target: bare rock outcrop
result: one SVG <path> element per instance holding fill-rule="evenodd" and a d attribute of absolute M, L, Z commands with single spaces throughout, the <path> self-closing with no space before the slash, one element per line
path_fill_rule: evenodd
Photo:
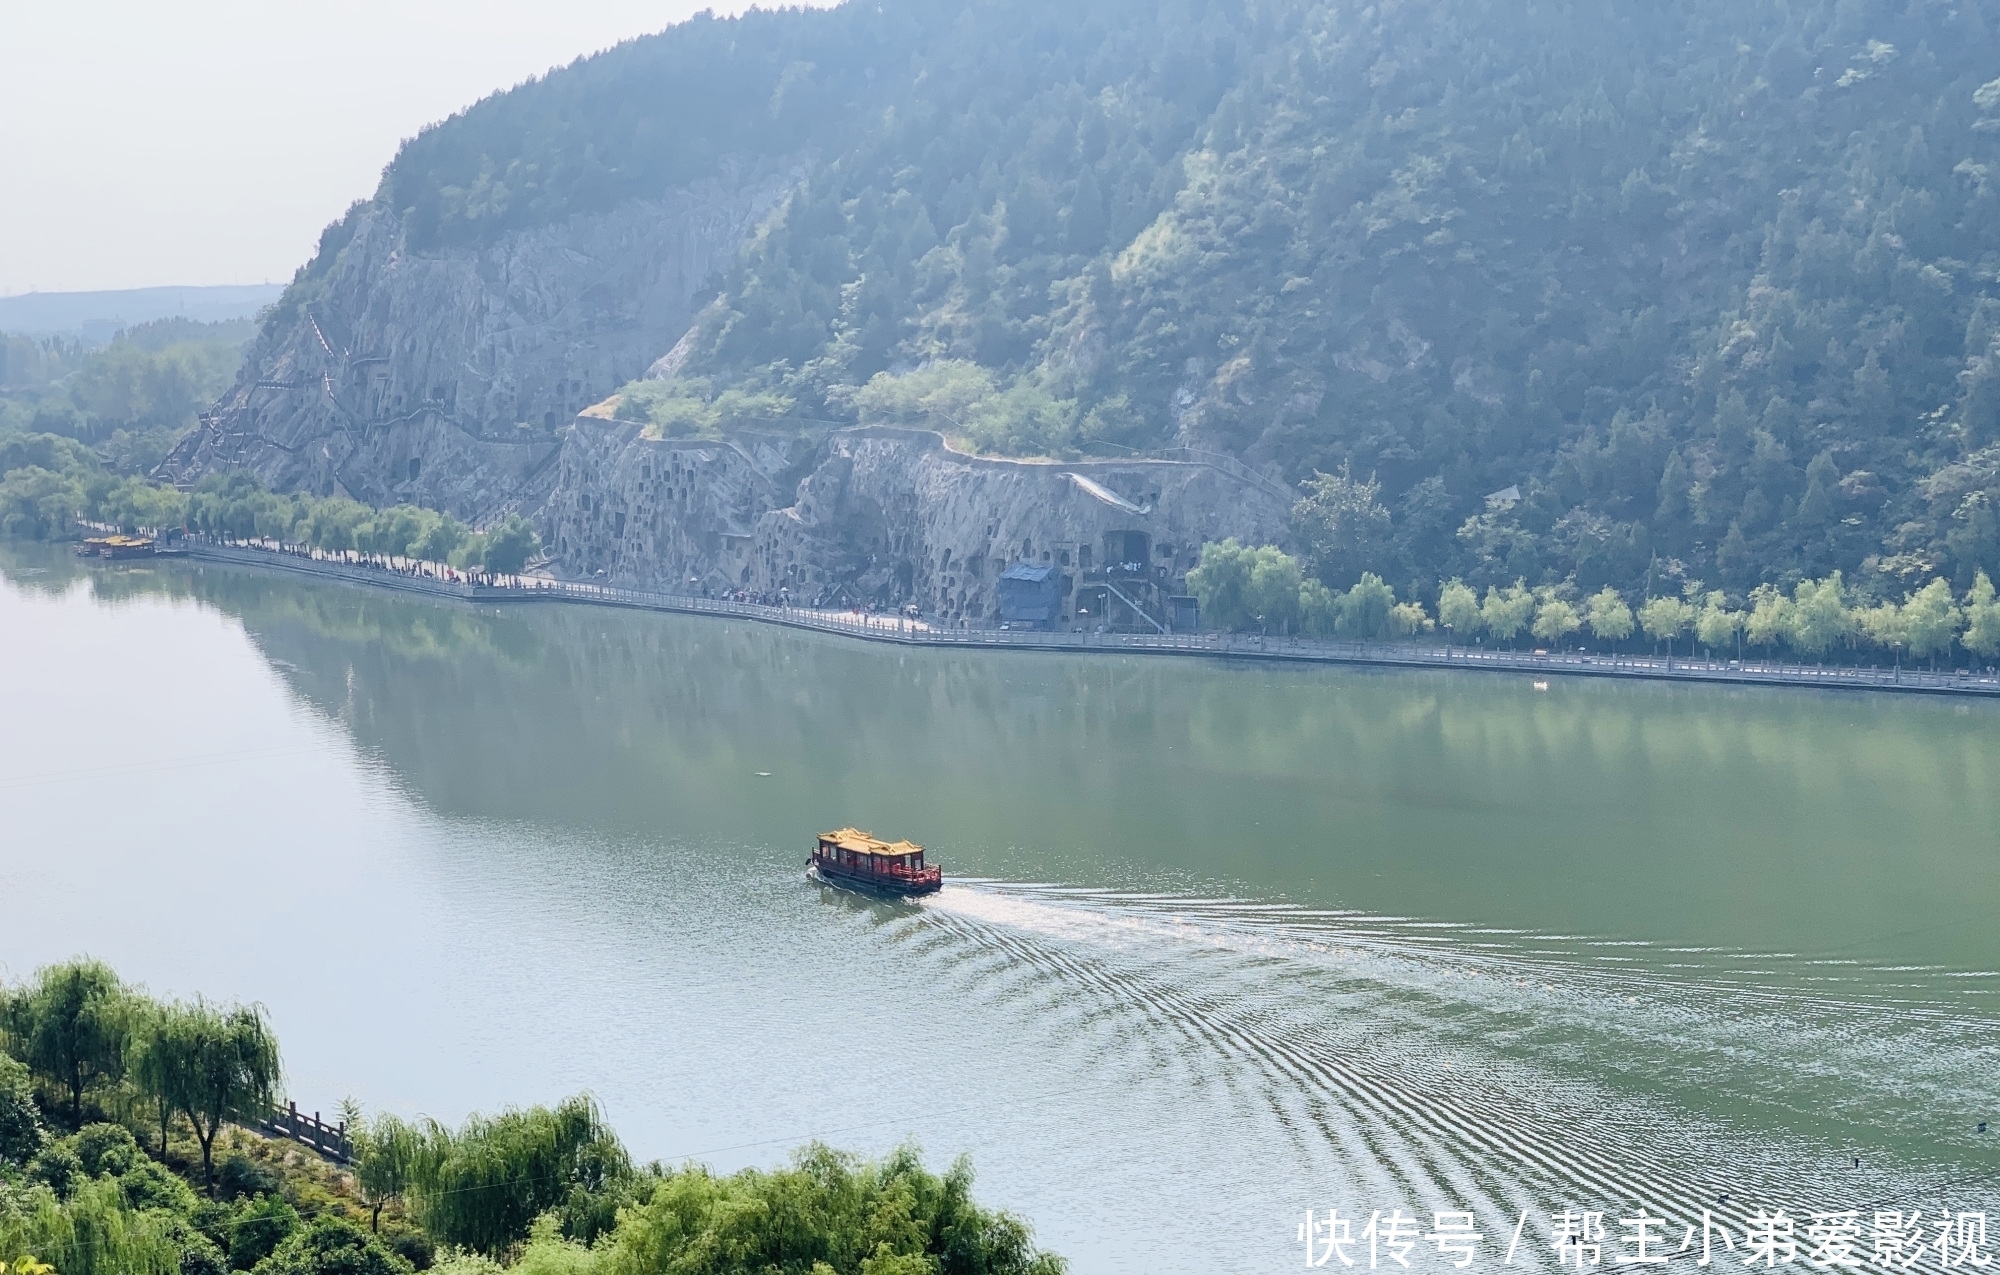
<path fill-rule="evenodd" d="M 573 425 L 541 521 L 554 566 L 567 575 L 672 592 L 785 594 L 800 604 L 916 605 L 935 619 L 981 623 L 995 617 L 997 580 L 1013 564 L 1047 565 L 1061 575 L 1063 623 L 1144 625 L 1138 610 L 1160 619 L 1165 598 L 1181 591 L 1203 543 L 1232 535 L 1253 543 L 1284 543 L 1291 495 L 1287 488 L 1223 459 L 1056 462 L 987 459 L 952 450 L 935 432 L 862 426 L 818 436 L 740 433 L 721 439 L 648 440 L 636 424 L 584 415 Z"/>
<path fill-rule="evenodd" d="M 397 217 L 373 206 L 355 213 L 351 236 L 330 261 L 315 262 L 272 312 L 235 385 L 159 470 L 161 476 L 184 484 L 221 469 L 249 468 L 274 489 L 346 494 L 377 505 L 409 500 L 480 522 L 512 508 L 533 509 L 549 488 L 565 428 L 577 411 L 637 376 L 688 328 L 703 285 L 728 264 L 747 234 L 803 174 L 798 161 L 736 167 L 667 195 L 505 236 L 484 249 L 415 250 Z"/>

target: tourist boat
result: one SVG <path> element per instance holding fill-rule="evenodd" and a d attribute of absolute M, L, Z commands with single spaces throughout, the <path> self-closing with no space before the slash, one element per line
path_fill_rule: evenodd
<path fill-rule="evenodd" d="M 110 559 L 156 556 L 156 544 L 152 538 L 117 534 L 83 540 L 76 549 L 78 556 L 94 556 Z"/>
<path fill-rule="evenodd" d="M 826 883 L 872 892 L 900 896 L 913 896 L 935 892 L 941 888 L 941 869 L 924 865 L 925 848 L 910 841 L 886 842 L 852 827 L 819 834 L 808 868 Z"/>

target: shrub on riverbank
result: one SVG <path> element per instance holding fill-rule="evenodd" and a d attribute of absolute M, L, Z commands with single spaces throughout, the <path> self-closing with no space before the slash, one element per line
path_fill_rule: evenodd
<path fill-rule="evenodd" d="M 358 1163 L 344 1172 L 294 1145 L 223 1126 L 205 1146 L 195 1136 L 220 1090 L 234 1090 L 233 1109 L 253 1112 L 276 1097 L 277 1049 L 257 1008 L 158 1003 L 98 961 L 78 960 L 42 969 L 25 987 L 0 987 L 0 1264 L 35 1255 L 62 1275 L 408 1275 L 432 1267 L 462 1275 L 513 1269 L 525 1275 L 697 1275 L 752 1270 L 824 1275 L 1060 1275 L 1061 1259 L 1035 1250 L 1025 1225 L 970 1200 L 971 1169 L 962 1160 L 941 1176 L 925 1169 L 914 1149 L 869 1162 L 813 1144 L 783 1170 L 717 1177 L 699 1165 L 637 1167 L 588 1097 L 467 1119 L 463 1125 L 350 1118 Z M 201 1052 L 202 1085 L 174 1069 L 175 1052 L 205 1040 L 226 1050 Z"/>
<path fill-rule="evenodd" d="M 914 1149 L 903 1148 L 878 1161 L 867 1161 L 815 1144 L 798 1153 L 790 1167 L 772 1172 L 748 1170 L 720 1178 L 697 1166 L 660 1173 L 619 1217 L 617 1229 L 592 1249 L 562 1237 L 548 1220 L 536 1227 L 515 1268 L 525 1275 L 718 1275 L 737 1271 L 854 1272 L 869 1275 L 1061 1275 L 1062 1260 L 1033 1248 L 1027 1228 L 1007 1215 L 984 1210 L 970 1200 L 971 1171 L 963 1158 L 942 1176 L 926 1170 Z"/>
<path fill-rule="evenodd" d="M 1975 572 L 1972 586 L 1959 598 L 1946 580 L 1937 577 L 1897 598 L 1854 596 L 1840 572 L 1798 582 L 1789 593 L 1767 583 L 1740 597 L 1687 581 L 1678 594 L 1628 599 L 1608 586 L 1585 598 L 1570 585 L 1488 587 L 1483 600 L 1463 581 L 1452 579 L 1440 586 L 1434 612 L 1415 599 L 1398 601 L 1392 587 L 1370 572 L 1343 592 L 1305 574 L 1297 560 L 1272 546 L 1249 547 L 1232 539 L 1206 545 L 1187 581 L 1210 628 L 1357 640 L 1388 640 L 1441 632 L 1450 641 L 1466 644 L 1485 639 L 1512 645 L 1527 637 L 1541 644 L 1621 649 L 1638 633 L 1656 649 L 1700 648 L 1716 655 L 1741 655 L 1746 644 L 1767 656 L 1819 661 L 1873 655 L 1884 660 L 1948 660 L 1957 652 L 1988 660 L 2000 654 L 2000 597 L 1984 571 Z"/>

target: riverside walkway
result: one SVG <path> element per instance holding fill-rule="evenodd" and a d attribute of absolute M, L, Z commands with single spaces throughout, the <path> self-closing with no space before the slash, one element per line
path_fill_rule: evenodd
<path fill-rule="evenodd" d="M 192 538 L 183 542 L 189 559 L 278 570 L 461 601 L 506 605 L 558 602 L 724 617 L 908 646 L 1186 656 L 1299 664 L 1333 664 L 1405 669 L 1459 670 L 1748 685 L 1782 686 L 2000 698 L 2000 677 L 1988 671 L 1943 671 L 1562 652 L 1541 654 L 1408 642 L 1355 642 L 1234 634 L 1131 634 L 984 629 L 943 629 L 896 617 L 746 603 L 528 576 L 447 575 L 433 564 L 377 566 L 342 556 Z"/>

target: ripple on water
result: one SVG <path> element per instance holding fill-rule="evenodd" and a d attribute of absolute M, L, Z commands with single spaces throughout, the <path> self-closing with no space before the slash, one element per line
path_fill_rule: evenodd
<path fill-rule="evenodd" d="M 1644 1206 L 1680 1219 L 1708 1209 L 1739 1228 L 1754 1207 L 1784 1205 L 1796 1213 L 1923 1195 L 1952 1169 L 1921 1150 L 1941 1111 L 1994 1105 L 1991 1020 L 1943 997 L 1933 1005 L 1826 998 L 1806 988 L 1739 985 L 1723 973 L 1737 953 L 1711 948 L 1718 961 L 1610 968 L 1574 957 L 1607 941 L 1574 934 L 1575 951 L 1412 942 L 1415 919 L 1327 915 L 1211 899 L 1114 897 L 990 883 L 946 888 L 898 936 L 928 944 L 937 930 L 953 936 L 987 996 L 1044 995 L 1051 985 L 1086 999 L 1045 1002 L 1102 1068 L 1135 1084 L 1221 1090 L 1235 1119 L 1259 1128 L 1314 1179 L 1338 1185 L 1350 1206 L 1472 1207 L 1483 1216 L 1516 1217 L 1520 1209 Z M 1868 1131 L 1868 1169 L 1854 1173 L 1846 1127 Z M 970 954 L 1000 954 L 998 966 Z"/>

